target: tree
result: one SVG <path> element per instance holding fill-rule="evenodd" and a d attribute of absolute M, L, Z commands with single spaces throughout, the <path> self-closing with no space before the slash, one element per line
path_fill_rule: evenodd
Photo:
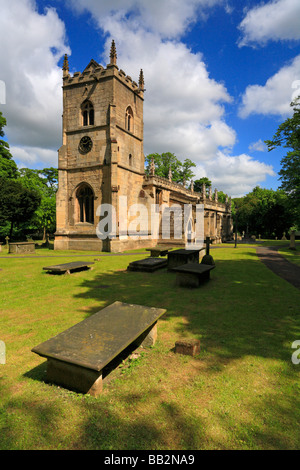
<path fill-rule="evenodd" d="M 46 232 L 52 232 L 55 230 L 56 220 L 56 195 L 58 184 L 58 170 L 52 167 L 41 170 L 34 170 L 26 168 L 20 170 L 20 181 L 23 186 L 29 190 L 33 190 L 38 193 L 41 199 L 40 205 L 35 212 L 31 222 L 33 227 L 32 229 L 42 230 L 44 239 L 46 236 Z"/>
<path fill-rule="evenodd" d="M 287 192 L 294 207 L 296 217 L 300 224 L 300 95 L 295 101 L 291 103 L 294 113 L 292 118 L 289 118 L 280 125 L 272 140 L 265 140 L 269 151 L 271 151 L 277 147 L 281 147 L 290 149 L 282 159 L 281 162 L 282 167 L 279 173 L 281 182 L 281 188 Z"/>
<path fill-rule="evenodd" d="M 221 203 L 225 203 L 226 201 L 227 195 L 222 191 L 218 191 L 218 201 Z"/>
<path fill-rule="evenodd" d="M 202 187 L 204 183 L 206 186 L 206 188 L 208 188 L 212 186 L 212 182 L 207 177 L 203 177 L 199 179 L 194 181 L 194 191 L 199 193 L 202 192 Z"/>
<path fill-rule="evenodd" d="M 172 181 L 181 183 L 189 181 L 194 175 L 191 168 L 196 166 L 190 159 L 186 159 L 182 163 L 173 153 L 167 152 L 166 153 L 158 154 L 157 153 L 148 155 L 145 160 L 146 168 L 146 174 L 149 175 L 151 166 L 152 158 L 155 166 L 155 174 L 164 178 L 168 178 L 170 170 L 171 168 L 172 176 Z"/>
<path fill-rule="evenodd" d="M 244 231 L 257 236 L 260 234 L 264 237 L 268 238 L 276 236 L 281 239 L 283 232 L 287 232 L 293 223 L 293 216 L 288 203 L 288 196 L 284 191 L 279 189 L 275 191 L 271 189 L 264 189 L 256 186 L 252 191 L 244 197 L 234 199 L 234 205 L 233 216 L 238 210 L 238 228 L 240 232 Z"/>
<path fill-rule="evenodd" d="M 14 227 L 24 222 L 28 222 L 38 208 L 41 201 L 40 195 L 35 191 L 27 189 L 18 181 L 0 177 L 0 223 L 4 223 L 8 221 L 10 224 L 10 237 L 12 240 Z"/>
<path fill-rule="evenodd" d="M 196 164 L 194 163 L 189 159 L 185 159 L 183 163 L 182 162 L 181 167 L 179 171 L 179 177 L 176 182 L 185 183 L 189 181 L 195 176 L 191 169 L 191 168 L 196 167 Z"/>
<path fill-rule="evenodd" d="M 18 170 L 17 166 L 12 157 L 9 150 L 9 145 L 5 140 L 0 139 L 0 177 L 13 179 L 17 178 L 18 174 Z M 3 116 L 2 112 L 0 112 L 0 137 L 4 137 L 4 133 L 3 129 L 6 125 L 6 120 Z"/>

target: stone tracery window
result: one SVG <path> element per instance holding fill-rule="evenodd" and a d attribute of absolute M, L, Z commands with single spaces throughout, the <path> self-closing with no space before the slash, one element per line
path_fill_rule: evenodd
<path fill-rule="evenodd" d="M 81 109 L 82 111 L 82 122 L 83 126 L 95 125 L 94 124 L 94 108 L 91 102 L 89 101 L 85 101 L 82 105 Z"/>
<path fill-rule="evenodd" d="M 133 127 L 134 121 L 133 117 L 134 118 L 132 109 L 129 105 L 127 109 L 126 108 L 125 123 L 125 129 L 130 132 L 133 132 Z"/>
<path fill-rule="evenodd" d="M 77 218 L 78 222 L 85 223 L 94 223 L 94 193 L 92 189 L 86 184 L 82 184 L 77 190 L 76 195 L 78 216 Z"/>

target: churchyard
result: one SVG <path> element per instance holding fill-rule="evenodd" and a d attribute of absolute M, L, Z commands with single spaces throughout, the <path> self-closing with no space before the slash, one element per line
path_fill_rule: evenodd
<path fill-rule="evenodd" d="M 0 449 L 51 449 L 133 450 L 268 449 L 299 449 L 299 390 L 300 354 L 292 345 L 299 338 L 300 328 L 299 317 L 300 291 L 268 269 L 257 256 L 255 245 L 225 244 L 210 249 L 216 265 L 208 281 L 193 289 L 177 286 L 175 273 L 165 268 L 152 272 L 128 271 L 128 264 L 149 257 L 149 252 L 138 250 L 121 254 L 86 252 L 58 252 L 45 248 L 36 249 L 35 253 L 26 255 L 8 254 L 5 245 L 0 253 L 1 305 L 0 339 L 5 345 L 5 363 L 0 365 Z M 153 347 L 140 347 L 121 356 L 104 380 L 102 393 L 95 397 L 45 382 L 46 359 L 32 352 L 33 348 L 109 306 L 115 302 L 142 305 L 167 310 L 158 321 L 157 340 Z M 81 261 L 92 263 L 91 268 L 69 274 L 51 274 L 42 268 L 54 265 Z M 200 350 L 193 357 L 175 352 L 175 342 L 200 340 Z M 283 256 L 299 266 L 299 250 L 289 251 L 284 242 L 274 241 Z"/>

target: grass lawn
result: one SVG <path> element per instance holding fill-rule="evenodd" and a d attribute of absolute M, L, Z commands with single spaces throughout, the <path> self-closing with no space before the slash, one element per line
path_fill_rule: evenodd
<path fill-rule="evenodd" d="M 300 251 L 299 242 L 296 250 L 290 250 L 288 247 L 282 248 L 279 249 L 279 253 L 284 256 L 287 260 L 300 266 Z"/>
<path fill-rule="evenodd" d="M 102 256 L 98 253 L 58 252 L 42 249 L 30 257 L 19 258 L 4 251 L 0 254 L 0 339 L 6 343 L 6 364 L 0 366 L 0 449 L 52 450 L 57 449 L 129 450 L 262 449 L 300 449 L 300 435 L 299 378 L 300 366 L 292 363 L 292 343 L 300 337 L 299 307 L 300 291 L 268 270 L 257 258 L 255 247 L 241 245 L 237 247 L 220 247 L 211 251 L 216 263 L 209 283 L 192 290 L 175 287 L 175 274 L 163 270 L 152 274 L 125 272 L 129 262 L 146 257 L 140 252 L 115 256 Z M 117 300 L 130 303 L 166 308 L 168 313 L 158 323 L 158 340 L 154 348 L 141 350 L 138 359 L 127 359 L 107 377 L 102 396 L 95 398 L 44 383 L 46 361 L 30 351 L 33 347 L 72 326 Z M 77 260 L 82 259 L 95 262 L 93 269 L 68 276 L 49 275 L 42 270 L 43 266 Z M 201 342 L 201 352 L 195 358 L 174 354 L 175 341 L 184 338 L 198 338 Z"/>

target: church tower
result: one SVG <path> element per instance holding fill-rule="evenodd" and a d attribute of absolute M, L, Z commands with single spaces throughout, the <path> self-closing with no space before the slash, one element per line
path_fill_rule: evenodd
<path fill-rule="evenodd" d="M 117 54 L 114 41 L 112 41 L 109 64 L 105 68 L 92 59 L 82 73 L 77 72 L 70 76 L 67 54 L 65 57 L 63 67 L 63 132 L 62 145 L 58 154 L 59 187 L 57 195 L 57 228 L 55 236 L 55 249 L 62 250 L 74 249 L 85 250 L 119 251 L 118 237 L 112 240 L 102 240 L 97 237 L 96 230 L 99 221 L 98 208 L 104 204 L 110 204 L 115 208 L 118 221 L 119 196 L 127 196 L 129 205 L 137 202 L 143 183 L 144 175 L 143 128 L 144 77 L 141 69 L 138 84 L 117 67 Z"/>

